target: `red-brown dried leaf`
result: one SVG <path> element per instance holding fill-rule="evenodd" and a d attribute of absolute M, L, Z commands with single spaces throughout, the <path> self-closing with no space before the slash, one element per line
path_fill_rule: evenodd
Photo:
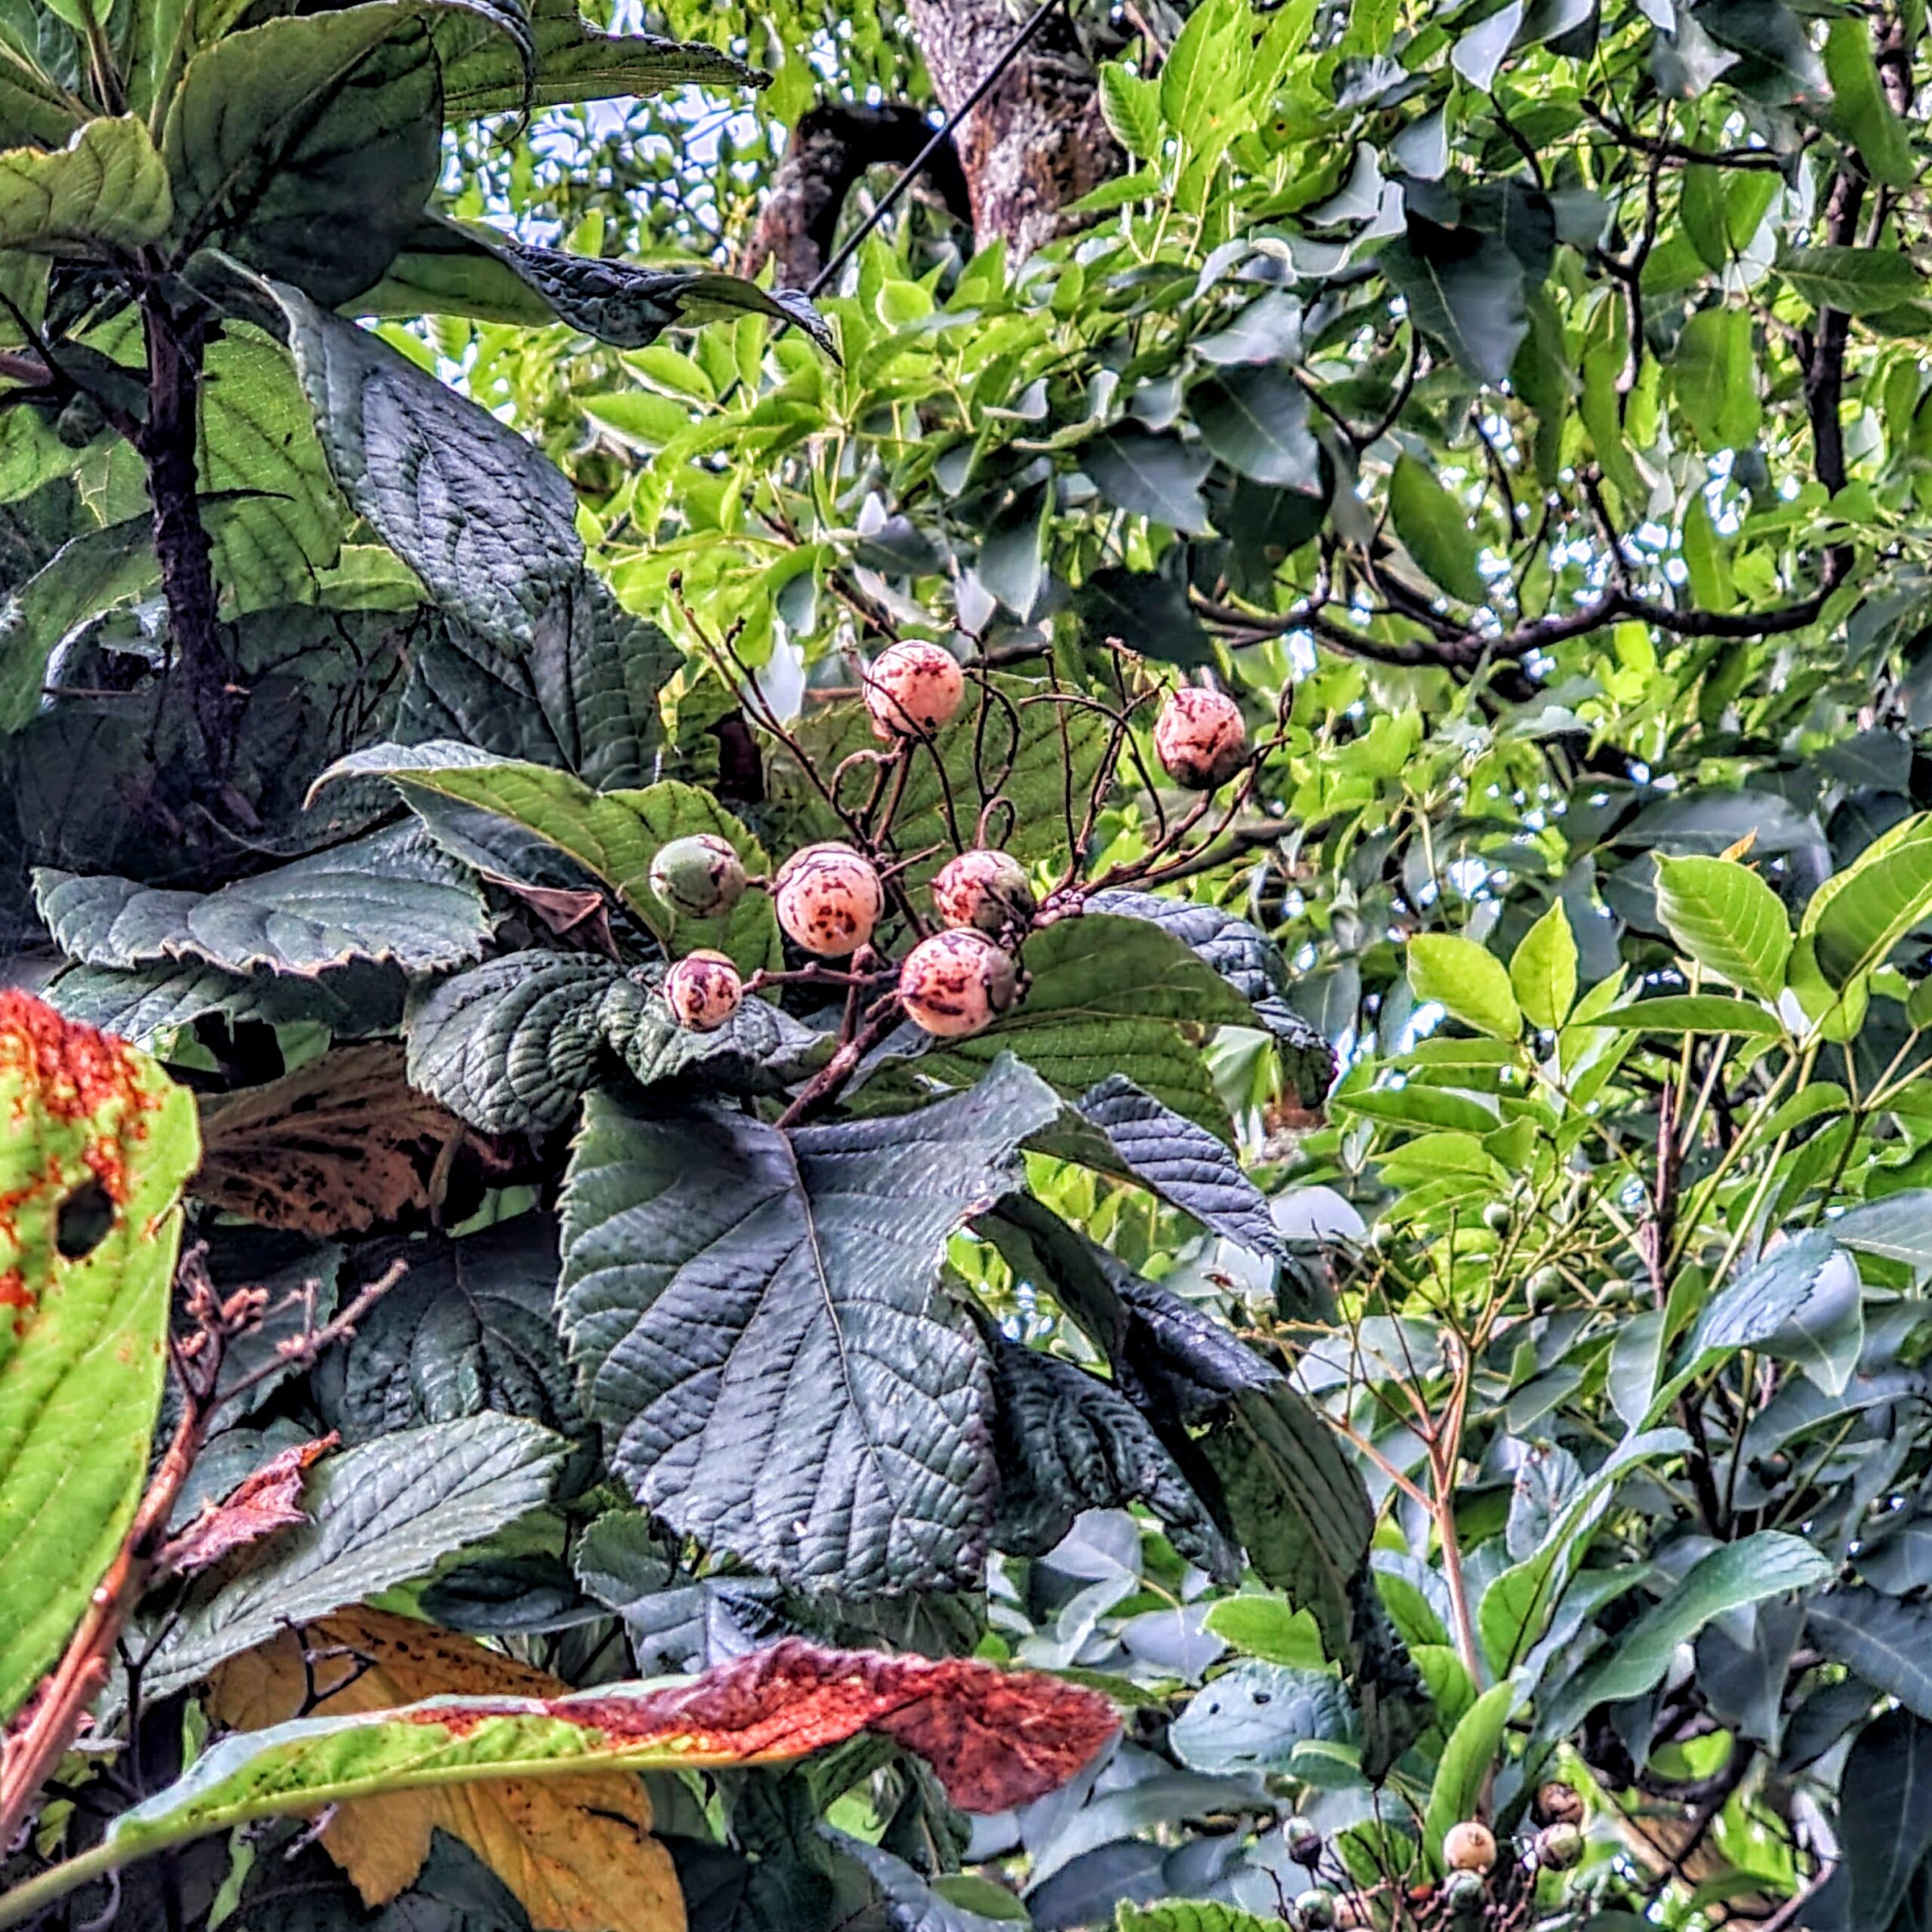
<path fill-rule="evenodd" d="M 885 1735 L 928 1760 L 960 1809 L 984 1814 L 1003 1810 L 1057 1789 L 1097 1755 L 1118 1727 L 1112 1706 L 1094 1691 L 1035 1672 L 1009 1672 L 982 1661 L 839 1651 L 789 1638 L 714 1669 L 694 1681 L 626 1696 L 588 1694 L 554 1700 L 542 1709 L 601 1732 L 620 1750 L 673 1739 L 693 1762 L 743 1764 L 794 1759 L 868 1730 Z M 464 1730 L 492 1715 L 534 1713 L 529 1705 L 426 1712 L 420 1720 Z"/>
<path fill-rule="evenodd" d="M 300 1526 L 310 1520 L 300 1506 L 303 1478 L 312 1465 L 339 1444 L 339 1435 L 332 1431 L 328 1435 L 281 1450 L 238 1484 L 223 1502 L 205 1503 L 198 1514 L 163 1548 L 159 1561 L 162 1569 L 187 1577 L 203 1571 L 229 1554 L 284 1528 Z"/>

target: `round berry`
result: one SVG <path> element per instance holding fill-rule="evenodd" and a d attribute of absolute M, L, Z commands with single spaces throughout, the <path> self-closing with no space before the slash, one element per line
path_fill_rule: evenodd
<path fill-rule="evenodd" d="M 948 651 L 934 644 L 912 641 L 896 644 L 886 649 L 866 669 L 862 679 L 863 696 L 875 735 L 882 739 L 927 737 L 947 724 L 958 712 L 964 697 L 964 680 L 960 666 Z"/>
<path fill-rule="evenodd" d="M 1490 1829 L 1478 1821 L 1471 1820 L 1455 1824 L 1446 1834 L 1444 1842 L 1444 1860 L 1452 1871 L 1486 1873 L 1494 1866 L 1497 1855 L 1497 1842 Z"/>
<path fill-rule="evenodd" d="M 675 913 L 696 918 L 712 918 L 728 912 L 746 890 L 747 873 L 737 854 L 728 841 L 715 833 L 701 833 L 674 839 L 660 848 L 649 866 L 649 884 L 657 897 Z"/>
<path fill-rule="evenodd" d="M 1283 1826 L 1284 1844 L 1291 1859 L 1312 1870 L 1319 1864 L 1324 1855 L 1324 1843 L 1321 1833 L 1311 1820 L 1299 1814 L 1291 1817 Z"/>
<path fill-rule="evenodd" d="M 1538 1787 L 1533 1801 L 1533 1814 L 1537 1823 L 1543 1825 L 1580 1825 L 1586 1810 L 1582 1797 L 1570 1783 L 1554 1779 Z"/>
<path fill-rule="evenodd" d="M 1300 1924 L 1310 1932 L 1324 1932 L 1336 1924 L 1337 1916 L 1336 1894 L 1324 1888 L 1314 1887 L 1300 1894 L 1294 1902 Z"/>
<path fill-rule="evenodd" d="M 801 848 L 786 862 L 774 880 L 774 902 L 779 923 L 787 936 L 805 950 L 824 957 L 846 957 L 869 940 L 882 909 L 883 895 L 878 875 L 868 860 L 848 844 L 829 841 Z"/>
<path fill-rule="evenodd" d="M 673 963 L 666 973 L 663 989 L 664 997 L 680 1026 L 691 1031 L 712 1032 L 724 1026 L 737 1011 L 743 998 L 743 985 L 736 966 L 727 956 L 713 951 L 697 950 Z"/>
<path fill-rule="evenodd" d="M 1493 1201 L 1484 1207 L 1481 1217 L 1484 1224 L 1491 1232 L 1500 1234 L 1506 1232 L 1512 1225 L 1514 1217 L 1512 1208 L 1507 1203 Z"/>
<path fill-rule="evenodd" d="M 922 1030 L 940 1038 L 958 1038 L 978 1033 L 1012 1006 L 1018 994 L 1018 974 L 1012 958 L 986 936 L 970 928 L 949 930 L 930 937 L 913 949 L 900 967 L 898 995 L 908 1017 Z"/>
<path fill-rule="evenodd" d="M 932 882 L 932 900 L 941 919 L 949 928 L 972 928 L 996 937 L 1026 928 L 1035 910 L 1035 900 L 1024 866 L 1008 853 L 993 849 L 972 849 L 958 854 L 943 868 Z"/>
<path fill-rule="evenodd" d="M 1580 1863 L 1585 1848 L 1584 1835 L 1577 1824 L 1567 1823 L 1549 1825 L 1537 1834 L 1534 1844 L 1537 1863 L 1548 1869 L 1568 1870 Z"/>
<path fill-rule="evenodd" d="M 1197 687 L 1185 686 L 1171 692 L 1153 728 L 1154 748 L 1164 770 L 1178 784 L 1191 789 L 1211 790 L 1229 780 L 1245 760 L 1247 749 L 1245 726 L 1238 706 L 1223 693 Z"/>
<path fill-rule="evenodd" d="M 1475 1870 L 1461 1869 L 1451 1872 L 1441 1887 L 1440 1896 L 1452 1918 L 1459 1919 L 1472 1918 L 1482 1910 L 1487 1900 L 1487 1890 L 1482 1875 Z"/>

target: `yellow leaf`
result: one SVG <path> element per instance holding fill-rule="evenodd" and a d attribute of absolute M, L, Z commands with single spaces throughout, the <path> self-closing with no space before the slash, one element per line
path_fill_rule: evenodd
<path fill-rule="evenodd" d="M 408 1792 L 343 1806 L 321 1840 L 371 1907 L 392 1900 L 417 1876 L 438 1826 L 460 1838 L 488 1863 L 519 1900 L 538 1932 L 685 1932 L 684 1903 L 669 1854 L 651 1837 L 649 1797 L 638 1777 L 620 1770 L 566 1778 L 509 1780 Z M 568 1694 L 569 1687 L 546 1673 L 430 1625 L 360 1607 L 339 1613 L 278 1638 L 224 1664 L 214 1678 L 209 1714 L 220 1724 L 252 1730 L 301 1715 L 332 1715 L 383 1709 L 445 1694 L 550 1698 Z M 311 1704 L 303 1647 L 319 1655 L 312 1666 L 314 1687 L 326 1694 Z"/>

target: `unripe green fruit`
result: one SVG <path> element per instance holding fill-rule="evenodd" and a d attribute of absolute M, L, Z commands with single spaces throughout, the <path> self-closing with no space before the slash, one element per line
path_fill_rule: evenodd
<path fill-rule="evenodd" d="M 1154 749 L 1165 771 L 1179 784 L 1190 789 L 1211 790 L 1228 781 L 1245 761 L 1247 750 L 1246 728 L 1238 706 L 1224 694 L 1198 687 L 1183 686 L 1170 693 L 1153 728 Z"/>
<path fill-rule="evenodd" d="M 652 860 L 648 878 L 652 891 L 675 913 L 696 918 L 716 917 L 730 911 L 746 889 L 746 875 L 743 864 L 728 841 L 717 834 L 700 833 L 672 840 L 661 848 Z"/>
<path fill-rule="evenodd" d="M 884 894 L 878 874 L 869 860 L 848 844 L 829 841 L 802 848 L 786 861 L 774 881 L 774 904 L 780 926 L 795 943 L 823 957 L 844 958 L 869 940 L 881 909 Z"/>
<path fill-rule="evenodd" d="M 667 971 L 663 987 L 664 998 L 681 1027 L 697 1032 L 712 1032 L 726 1025 L 740 1006 L 743 996 L 743 982 L 734 964 L 721 953 L 700 949 L 675 961 Z"/>
<path fill-rule="evenodd" d="M 1444 1842 L 1444 1860 L 1452 1871 L 1482 1873 L 1489 1871 L 1495 1863 L 1497 1844 L 1491 1829 L 1477 1820 L 1467 1820 L 1454 1826 L 1446 1834 Z"/>
<path fill-rule="evenodd" d="M 949 928 L 972 928 L 995 938 L 1025 929 L 1035 911 L 1035 899 L 1025 867 L 1008 852 L 991 849 L 972 849 L 958 854 L 940 870 L 931 885 L 933 903 Z"/>
<path fill-rule="evenodd" d="M 1441 1900 L 1452 1916 L 1460 1918 L 1472 1917 L 1481 1911 L 1486 1903 L 1487 1889 L 1482 1876 L 1473 1869 L 1460 1869 L 1451 1872 L 1441 1887 Z"/>
<path fill-rule="evenodd" d="M 941 932 L 919 943 L 902 963 L 898 983 L 899 998 L 907 1015 L 923 1031 L 940 1038 L 964 1038 L 983 1030 L 1014 1004 L 1019 992 L 1018 973 L 1011 958 L 987 937 L 969 927 Z"/>
<path fill-rule="evenodd" d="M 952 721 L 964 700 L 964 675 L 957 661 L 940 645 L 910 641 L 889 646 L 865 671 L 862 681 L 863 694 L 875 735 L 883 739 L 928 737 Z"/>
<path fill-rule="evenodd" d="M 1311 1820 L 1298 1814 L 1290 1818 L 1282 1829 L 1285 1847 L 1291 1860 L 1311 1869 L 1319 1863 L 1325 1851 L 1323 1835 Z"/>
<path fill-rule="evenodd" d="M 1294 1903 L 1300 1924 L 1311 1932 L 1326 1932 L 1335 1925 L 1337 1918 L 1337 1900 L 1333 1892 L 1317 1887 L 1300 1894 Z"/>
<path fill-rule="evenodd" d="M 1491 1232 L 1500 1234 L 1508 1231 L 1514 1218 L 1511 1208 L 1503 1202 L 1492 1202 L 1484 1207 L 1482 1214 L 1483 1223 Z"/>
<path fill-rule="evenodd" d="M 1549 1826 L 1538 1834 L 1534 1845 L 1538 1864 L 1552 1870 L 1567 1870 L 1576 1866 L 1581 1860 L 1586 1846 L 1583 1835 L 1579 1826 L 1573 1823 L 1561 1823 Z"/>

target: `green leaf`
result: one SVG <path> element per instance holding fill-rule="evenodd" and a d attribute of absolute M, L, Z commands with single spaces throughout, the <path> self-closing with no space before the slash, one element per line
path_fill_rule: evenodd
<path fill-rule="evenodd" d="M 657 992 L 656 971 L 626 971 L 615 962 L 595 955 L 525 951 L 506 955 L 438 982 L 413 995 L 405 1022 L 410 1084 L 485 1132 L 543 1131 L 568 1123 L 605 1066 L 624 1066 L 644 1085 L 694 1072 L 722 1092 L 776 1093 L 830 1044 L 762 999 L 748 998 L 723 1027 L 703 1033 L 680 1026 Z"/>
<path fill-rule="evenodd" d="M 1861 1283 L 1857 1267 L 1839 1243 L 1835 1226 L 1814 1229 L 1785 1241 L 1764 1259 L 1729 1282 L 1706 1304 L 1686 1347 L 1690 1371 L 1698 1373 L 1747 1346 L 1801 1364 L 1829 1395 L 1841 1394 L 1855 1367 L 1863 1339 Z"/>
<path fill-rule="evenodd" d="M 1906 1600 L 1863 1585 L 1835 1588 L 1817 1598 L 1807 1607 L 1807 1635 L 1826 1657 L 1843 1663 L 1878 1692 L 1895 1698 L 1915 1715 L 1932 1723 L 1932 1607 L 1922 1600 Z"/>
<path fill-rule="evenodd" d="M 681 42 L 651 35 L 610 35 L 583 17 L 576 0 L 535 0 L 531 11 L 537 72 L 531 85 L 518 50 L 498 35 L 475 35 L 473 45 L 458 44 L 447 26 L 438 35 L 443 57 L 445 112 L 451 121 L 617 97 L 648 97 L 691 85 L 739 88 L 767 85 L 767 77 L 707 43 Z"/>
<path fill-rule="evenodd" d="M 1255 1024 L 1254 1011 L 1180 940 L 1146 921 L 1091 913 L 1057 921 L 1033 934 L 1022 948 L 1022 965 L 1032 978 L 1026 998 L 1004 1018 L 977 1037 L 937 1043 L 916 1061 L 917 1071 L 950 1085 L 971 1084 L 1001 1053 L 1012 1052 L 1069 1098 L 1078 1097 L 1121 1067 L 1132 1067 L 1136 1084 L 1161 1104 L 1225 1141 L 1229 1137 L 1225 1111 L 1214 1093 L 1191 1027 Z"/>
<path fill-rule="evenodd" d="M 1747 448 L 1756 441 L 1762 420 L 1753 337 L 1753 316 L 1745 309 L 1721 306 L 1700 310 L 1690 318 L 1681 333 L 1670 369 L 1677 405 L 1706 450 Z"/>
<path fill-rule="evenodd" d="M 480 954 L 492 924 L 475 884 L 415 828 L 388 828 L 204 894 L 146 886 L 118 877 L 80 875 L 42 869 L 35 874 L 35 902 L 57 943 L 69 958 L 95 966 L 126 968 L 165 959 L 199 959 L 233 974 L 246 974 L 257 968 L 310 976 L 352 960 L 392 961 L 419 971 L 460 964 Z"/>
<path fill-rule="evenodd" d="M 603 1093 L 591 1097 L 566 1183 L 559 1315 L 613 1468 L 644 1506 L 683 1534 L 787 1580 L 854 1597 L 977 1580 L 993 1503 L 986 1353 L 942 1295 L 938 1269 L 949 1235 L 1011 1185 L 1020 1142 L 1055 1117 L 1058 1105 L 1037 1075 L 1006 1060 L 972 1091 L 898 1118 L 782 1131 L 743 1114 L 657 1107 L 647 1113 Z"/>
<path fill-rule="evenodd" d="M 1827 1224 L 1832 1237 L 1847 1247 L 1906 1263 L 1921 1274 L 1932 1268 L 1932 1189 L 1913 1189 L 1871 1201 L 1851 1209 Z"/>
<path fill-rule="evenodd" d="M 1742 1035 L 1772 1038 L 1783 1036 L 1784 1029 L 1776 1015 L 1761 1006 L 1742 1000 L 1715 995 L 1666 995 L 1612 1008 L 1586 1024 L 1596 1027 L 1669 1035 L 1703 1033 Z"/>
<path fill-rule="evenodd" d="M 170 1293 L 181 1228 L 180 1192 L 199 1155 L 194 1100 L 143 1056 L 17 991 L 0 992 L 0 1721 L 11 1716 L 62 1650 L 118 1547 L 141 1493 L 162 1390 Z M 62 1219 L 67 1204 L 89 1201 L 111 1211 L 98 1241 L 75 1254 Z"/>
<path fill-rule="evenodd" d="M 374 284 L 414 226 L 438 173 L 442 115 L 441 75 L 431 33 L 417 7 L 373 0 L 328 12 L 272 19 L 219 39 L 189 61 L 169 107 L 162 145 L 174 189 L 173 245 L 177 260 L 211 245 L 262 272 L 286 279 L 328 306 L 348 300 Z"/>
<path fill-rule="evenodd" d="M 1451 62 L 1456 72 L 1479 92 L 1490 91 L 1500 66 L 1516 37 L 1524 14 L 1524 0 L 1509 0 L 1509 3 L 1474 26 L 1459 35 L 1451 51 Z"/>
<path fill-rule="evenodd" d="M 1501 1683 L 1484 1692 L 1463 1715 L 1447 1740 L 1431 1788 L 1423 1823 L 1424 1842 L 1431 1858 L 1441 1869 L 1444 1838 L 1454 1825 L 1475 1818 L 1503 1745 L 1507 1724 L 1521 1694 L 1514 1681 Z"/>
<path fill-rule="evenodd" d="M 89 121 L 52 152 L 29 147 L 0 152 L 0 248 L 99 259 L 108 251 L 137 249 L 152 244 L 167 232 L 172 213 L 168 176 L 144 125 L 131 117 Z"/>
<path fill-rule="evenodd" d="M 1207 0 L 1193 10 L 1162 63 L 1158 81 L 1161 111 L 1165 123 L 1196 151 L 1218 151 L 1231 132 L 1226 122 L 1244 106 L 1241 82 L 1244 78 L 1249 41 L 1249 18 L 1246 7 L 1237 0 Z"/>
<path fill-rule="evenodd" d="M 574 493 L 565 478 L 525 441 L 473 401 L 459 395 L 373 334 L 319 308 L 298 291 L 282 286 L 277 294 L 289 325 L 291 347 L 334 475 L 351 505 L 417 573 L 434 596 L 494 640 L 532 649 L 543 626 L 571 621 L 562 595 L 577 589 L 584 565 Z"/>
<path fill-rule="evenodd" d="M 1103 63 L 1099 77 L 1100 105 L 1109 128 L 1121 146 L 1138 160 L 1156 159 L 1161 152 L 1163 126 L 1159 80 L 1136 76 L 1117 62 Z"/>
<path fill-rule="evenodd" d="M 1558 898 L 1533 925 L 1518 945 L 1510 963 L 1510 982 L 1518 1003 L 1532 1026 L 1554 1031 L 1564 1025 L 1575 1002 L 1578 979 L 1578 951 L 1564 903 Z"/>
<path fill-rule="evenodd" d="M 1198 1772 L 1216 1776 L 1291 1773 L 1299 1746 L 1310 1741 L 1353 1745 L 1359 1733 L 1356 1715 L 1343 1679 L 1331 1671 L 1244 1660 L 1221 1672 L 1193 1697 L 1169 1728 L 1168 1743 L 1181 1763 Z"/>
<path fill-rule="evenodd" d="M 1504 241 L 1468 228 L 1445 228 L 1411 214 L 1405 235 L 1383 246 L 1378 259 L 1388 281 L 1405 300 L 1417 325 L 1446 347 L 1465 374 L 1491 386 L 1503 384 L 1530 325 L 1523 265 Z"/>
<path fill-rule="evenodd" d="M 1463 505 L 1420 462 L 1405 454 L 1397 458 L 1389 488 L 1389 514 L 1398 537 L 1429 578 L 1449 594 L 1467 603 L 1481 604 L 1488 593 L 1478 567 L 1475 543 Z"/>
<path fill-rule="evenodd" d="M 609 1685 L 560 1699 L 441 1697 L 392 1710 L 306 1718 L 231 1735 L 202 1754 L 183 1777 L 115 1820 L 98 1847 L 0 1899 L 0 1924 L 16 1922 L 91 1878 L 205 1834 L 235 1829 L 253 1819 L 315 1810 L 400 1792 L 503 1780 L 568 1777 L 614 1769 L 675 1770 L 783 1762 L 869 1732 L 924 1755 L 955 1804 L 994 1812 L 1041 1797 L 1069 1779 L 1107 1743 L 1116 1727 L 1111 1709 L 1096 1693 L 1038 1674 L 1003 1672 L 986 1663 L 832 1651 L 793 1639 L 727 1663 L 697 1679 Z"/>
<path fill-rule="evenodd" d="M 1243 1595 L 1223 1598 L 1211 1605 L 1204 1620 L 1204 1628 L 1226 1641 L 1232 1648 L 1265 1662 L 1315 1669 L 1321 1668 L 1324 1656 L 1318 1628 L 1311 1614 L 1275 1597 Z"/>
<path fill-rule="evenodd" d="M 703 946 L 726 952 L 746 971 L 777 964 L 781 956 L 777 925 L 767 894 L 749 892 L 724 916 L 700 920 L 675 914 L 649 885 L 649 868 L 658 850 L 674 839 L 703 832 L 726 838 L 754 877 L 769 872 L 769 860 L 752 834 L 707 792 L 672 780 L 636 791 L 594 792 L 573 774 L 551 767 L 491 758 L 461 744 L 434 742 L 413 747 L 379 745 L 338 761 L 318 783 L 351 776 L 388 776 L 408 798 L 424 792 L 501 817 L 559 850 L 611 889 L 648 928 L 680 952 Z"/>
<path fill-rule="evenodd" d="M 431 214 L 421 218 L 381 283 L 357 306 L 368 315 L 411 317 L 425 312 L 539 326 L 558 320 L 614 346 L 635 349 L 650 345 L 666 329 L 754 313 L 798 326 L 828 354 L 836 355 L 830 326 L 806 297 L 793 290 L 768 291 L 742 277 L 712 269 L 645 268 L 611 258 L 580 256 L 519 241 L 479 224 L 462 224 Z"/>
<path fill-rule="evenodd" d="M 1718 1615 L 1788 1592 L 1810 1589 L 1830 1579 L 1834 1564 L 1810 1544 L 1795 1535 L 1762 1531 L 1712 1550 L 1699 1560 L 1664 1598 L 1619 1633 L 1615 1643 L 1561 1690 L 1541 1719 L 1545 1734 L 1564 1736 L 1596 1705 L 1640 1696 L 1663 1679 L 1675 1651 Z"/>
<path fill-rule="evenodd" d="M 1844 1869 L 1849 1874 L 1850 1900 L 1847 1923 L 1851 1932 L 1881 1932 L 1898 1923 L 1900 1906 L 1932 1843 L 1932 1726 L 1909 1711 L 1894 1709 L 1881 1713 L 1860 1733 L 1844 1765 L 1837 1815 Z"/>
<path fill-rule="evenodd" d="M 1204 535 L 1210 528 L 1207 505 L 1198 487 L 1213 463 L 1209 451 L 1171 438 L 1124 428 L 1107 432 L 1079 445 L 1078 461 L 1104 502 L 1119 509 L 1146 517 L 1184 534 Z"/>
<path fill-rule="evenodd" d="M 285 1026 L 310 1021 L 325 1026 L 337 1038 L 350 1039 L 370 1032 L 392 1032 L 401 1018 L 403 982 L 401 974 L 371 965 L 353 966 L 307 977 L 282 977 L 264 971 L 241 977 L 192 960 L 161 961 L 126 970 L 79 965 L 69 968 L 46 989 L 45 996 L 61 1013 L 152 1051 L 162 1037 L 207 1017 Z"/>
<path fill-rule="evenodd" d="M 1894 188 L 1909 188 L 1914 177 L 1915 165 L 1907 131 L 1887 100 L 1872 55 L 1869 31 L 1862 17 L 1845 15 L 1829 23 L 1823 57 L 1833 95 L 1833 116 L 1853 142 L 1870 178 Z"/>
<path fill-rule="evenodd" d="M 1278 1919 L 1264 1920 L 1235 1906 L 1215 1901 L 1163 1900 L 1146 1906 L 1122 1902 L 1118 1906 L 1115 1932 L 1272 1932 Z"/>
<path fill-rule="evenodd" d="M 1817 309 L 1833 309 L 1855 316 L 1876 313 L 1915 301 L 1924 291 L 1924 280 L 1910 259 L 1894 251 L 1844 246 L 1823 246 L 1790 250 L 1780 258 L 1777 267 L 1793 288 Z"/>
<path fill-rule="evenodd" d="M 1657 915 L 1678 947 L 1697 963 L 1739 989 L 1774 1003 L 1783 989 L 1792 944 L 1789 922 L 1778 896 L 1753 871 L 1733 860 L 1657 855 Z"/>
<path fill-rule="evenodd" d="M 1802 931 L 1813 937 L 1818 968 L 1832 986 L 1841 989 L 1883 964 L 1895 946 L 1914 928 L 1932 918 L 1932 817 L 1922 815 L 1903 821 L 1871 844 L 1851 866 L 1820 888 L 1803 916 Z"/>
<path fill-rule="evenodd" d="M 1452 1017 L 1494 1038 L 1512 1041 L 1521 1032 L 1522 1017 L 1508 971 L 1493 955 L 1473 941 L 1455 935 L 1419 934 L 1411 940 L 1408 949 L 1408 977 L 1418 1001 L 1439 1003 Z"/>
<path fill-rule="evenodd" d="M 1300 385 L 1282 367 L 1263 365 L 1235 368 L 1198 383 L 1187 393 L 1186 405 L 1208 447 L 1230 468 L 1260 484 L 1313 493 L 1321 488 L 1320 450 L 1307 426 L 1309 405 Z"/>
<path fill-rule="evenodd" d="M 487 1412 L 417 1429 L 399 1429 L 324 1460 L 307 1481 L 302 1504 L 311 1521 L 279 1536 L 266 1554 L 225 1584 L 217 1572 L 190 1600 L 157 1651 L 143 1687 L 157 1697 L 200 1680 L 222 1662 L 268 1640 L 289 1626 L 308 1621 L 429 1573 L 443 1556 L 484 1540 L 543 1505 L 565 1446 L 550 1432 L 525 1420 Z"/>

